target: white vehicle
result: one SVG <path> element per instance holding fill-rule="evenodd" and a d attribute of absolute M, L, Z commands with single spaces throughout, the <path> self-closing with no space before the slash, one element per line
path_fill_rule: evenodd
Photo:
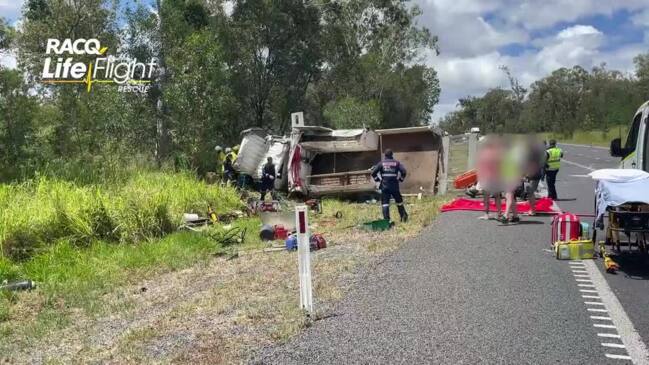
<path fill-rule="evenodd" d="M 619 167 L 623 169 L 641 169 L 649 172 L 649 146 L 646 145 L 649 138 L 649 100 L 639 108 L 635 115 L 624 146 L 622 146 L 620 137 L 611 141 L 610 150 L 611 156 L 623 158 Z"/>

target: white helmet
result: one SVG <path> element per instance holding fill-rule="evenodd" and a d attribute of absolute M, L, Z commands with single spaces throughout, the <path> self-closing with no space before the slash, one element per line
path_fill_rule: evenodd
<path fill-rule="evenodd" d="M 229 147 L 228 146 L 225 150 L 225 152 L 226 154 L 232 152 L 232 149 Z"/>
<path fill-rule="evenodd" d="M 215 146 L 214 150 L 217 152 L 218 152 L 222 151 L 222 147 L 220 145 L 216 145 L 218 146 Z"/>

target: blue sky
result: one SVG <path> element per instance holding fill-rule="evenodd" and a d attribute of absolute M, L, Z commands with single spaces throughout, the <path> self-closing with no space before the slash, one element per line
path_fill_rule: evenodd
<path fill-rule="evenodd" d="M 490 88 L 499 86 L 508 87 L 508 81 L 498 67 L 506 66 L 527 86 L 559 67 L 570 67 L 578 64 L 588 69 L 605 62 L 609 68 L 629 73 L 633 72 L 633 59 L 637 54 L 649 52 L 649 0 L 416 0 L 424 12 L 419 22 L 440 37 L 441 55 L 427 55 L 426 62 L 436 68 L 442 87 L 442 94 L 434 115 L 436 119 L 455 109 L 459 98 L 469 95 L 480 95 Z"/>
<path fill-rule="evenodd" d="M 442 87 L 442 94 L 434 115 L 436 119 L 455 109 L 458 98 L 470 95 L 480 95 L 490 88 L 507 85 L 507 81 L 499 67 L 506 66 L 527 86 L 559 67 L 570 67 L 578 64 L 588 69 L 605 62 L 608 67 L 630 73 L 633 71 L 633 57 L 641 53 L 649 52 L 649 0 L 412 0 L 424 11 L 418 23 L 427 27 L 440 38 L 441 55 L 425 54 L 422 61 L 436 68 Z M 0 0 L 0 16 L 7 18 L 12 23 L 19 20 L 23 0 Z M 0 56 L 0 62 L 6 65 L 16 64 L 9 55 Z M 149 3 L 153 0 L 128 0 Z"/>

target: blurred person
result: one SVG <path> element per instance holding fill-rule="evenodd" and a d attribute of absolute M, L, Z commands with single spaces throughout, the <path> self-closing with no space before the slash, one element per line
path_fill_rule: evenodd
<path fill-rule="evenodd" d="M 549 141 L 549 147 L 546 151 L 546 158 L 545 169 L 546 181 L 548 189 L 548 195 L 551 199 L 556 200 L 558 199 L 556 188 L 556 178 L 560 169 L 561 161 L 564 155 L 562 150 L 556 146 L 556 140 L 553 139 Z"/>
<path fill-rule="evenodd" d="M 405 167 L 398 161 L 394 159 L 392 150 L 386 149 L 384 152 L 384 159 L 372 168 L 371 175 L 375 181 L 380 183 L 383 219 L 390 220 L 390 199 L 393 197 L 397 205 L 398 211 L 402 222 L 407 222 L 408 216 L 404 206 L 403 198 L 400 192 L 399 183 L 404 181 L 407 173 Z"/>
<path fill-rule="evenodd" d="M 266 193 L 270 193 L 272 199 L 275 199 L 274 192 L 274 186 L 276 175 L 276 170 L 273 161 L 272 157 L 268 157 L 267 162 L 263 167 L 262 172 L 260 194 L 260 200 L 264 201 Z"/>
<path fill-rule="evenodd" d="M 492 219 L 490 212 L 490 197 L 494 197 L 497 213 L 496 219 L 502 219 L 501 206 L 501 195 L 504 190 L 504 186 L 501 177 L 503 150 L 502 142 L 498 137 L 492 136 L 486 136 L 479 146 L 477 162 L 478 185 L 482 189 L 483 195 L 484 210 L 485 214 L 478 219 Z"/>
<path fill-rule="evenodd" d="M 527 182 L 525 189 L 526 197 L 530 205 L 530 210 L 529 215 L 532 216 L 536 215 L 536 198 L 535 194 L 543 175 L 546 157 L 545 150 L 545 144 L 539 142 L 534 135 L 529 135 L 526 144 L 527 153 L 525 165 L 525 175 Z"/>
<path fill-rule="evenodd" d="M 505 188 L 506 208 L 503 216 L 501 222 L 505 224 L 514 224 L 520 222 L 518 215 L 516 204 L 516 192 L 523 183 L 523 171 L 522 167 L 525 154 L 524 149 L 521 143 L 516 142 L 507 145 L 503 158 L 501 173 Z"/>

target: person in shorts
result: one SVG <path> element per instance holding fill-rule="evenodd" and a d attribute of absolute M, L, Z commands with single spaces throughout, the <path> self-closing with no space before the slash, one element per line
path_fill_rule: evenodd
<path fill-rule="evenodd" d="M 484 215 L 478 219 L 494 219 L 490 214 L 490 201 L 492 196 L 494 197 L 497 213 L 496 219 L 501 219 L 502 215 L 501 210 L 501 195 L 504 190 L 504 186 L 501 177 L 501 169 L 503 153 L 503 148 L 502 141 L 497 136 L 487 136 L 482 142 L 478 149 L 477 167 L 478 181 L 483 193 Z"/>

